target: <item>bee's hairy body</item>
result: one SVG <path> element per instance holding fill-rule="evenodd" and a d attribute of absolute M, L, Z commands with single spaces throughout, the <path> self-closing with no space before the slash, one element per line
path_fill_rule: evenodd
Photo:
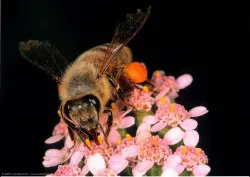
<path fill-rule="evenodd" d="M 111 98 L 112 88 L 107 77 L 103 74 L 98 80 L 99 72 L 108 44 L 103 44 L 105 45 L 100 45 L 93 48 L 81 54 L 75 61 L 65 72 L 64 76 L 62 79 L 62 84 L 60 93 L 60 97 L 63 102 L 69 100 L 80 98 L 90 94 L 96 96 L 100 102 L 100 113 L 102 113 L 107 102 Z M 130 49 L 126 45 L 121 52 L 121 53 L 115 62 L 109 68 L 108 73 L 112 74 L 116 69 L 116 67 L 122 66 L 132 62 L 132 54 Z"/>

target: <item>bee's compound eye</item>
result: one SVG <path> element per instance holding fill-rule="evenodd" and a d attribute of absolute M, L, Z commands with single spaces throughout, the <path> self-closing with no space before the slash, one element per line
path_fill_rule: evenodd
<path fill-rule="evenodd" d="M 95 100 L 96 99 L 89 99 L 90 102 L 94 105 L 96 105 L 97 104 Z"/>
<path fill-rule="evenodd" d="M 147 78 L 147 73 L 148 75 L 146 67 L 142 64 L 138 62 L 133 62 L 129 64 L 126 67 L 126 75 L 135 83 L 140 83 L 144 82 Z"/>
<path fill-rule="evenodd" d="M 69 102 L 66 102 L 64 106 L 64 109 L 63 110 L 65 115 L 69 118 L 70 118 L 69 114 L 71 107 Z"/>
<path fill-rule="evenodd" d="M 91 104 L 94 106 L 98 113 L 100 110 L 100 103 L 99 99 L 95 96 L 90 94 L 91 95 L 86 95 L 86 96 L 82 98 L 82 100 L 84 103 Z"/>

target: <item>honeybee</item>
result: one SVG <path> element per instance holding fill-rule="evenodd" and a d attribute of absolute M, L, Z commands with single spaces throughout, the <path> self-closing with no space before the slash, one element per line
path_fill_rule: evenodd
<path fill-rule="evenodd" d="M 22 57 L 48 74 L 58 83 L 60 90 L 59 95 L 61 103 L 60 108 L 62 117 L 68 126 L 69 134 L 73 142 L 78 141 L 84 142 L 87 147 L 85 140 L 91 137 L 98 145 L 97 133 L 98 128 L 103 133 L 105 142 L 108 144 L 107 137 L 109 134 L 113 119 L 112 112 L 106 105 L 112 96 L 112 91 L 116 91 L 119 99 L 122 100 L 125 105 L 128 105 L 126 101 L 126 97 L 119 83 L 120 78 L 125 77 L 136 84 L 142 83 L 147 79 L 147 75 L 146 71 L 139 73 L 140 77 L 135 77 L 133 73 L 132 75 L 127 70 L 135 65 L 138 71 L 145 69 L 145 67 L 137 62 L 133 62 L 131 49 L 126 45 L 136 34 L 142 27 L 147 20 L 151 11 L 151 7 L 148 7 L 145 13 L 138 9 L 136 14 L 127 14 L 126 19 L 122 22 L 117 24 L 114 35 L 110 43 L 99 45 L 83 53 L 71 64 L 64 56 L 62 56 L 56 47 L 48 41 L 41 41 L 33 40 L 23 41 L 19 43 L 19 50 Z M 100 114 L 105 112 L 108 112 L 108 127 L 105 132 L 99 121 Z"/>

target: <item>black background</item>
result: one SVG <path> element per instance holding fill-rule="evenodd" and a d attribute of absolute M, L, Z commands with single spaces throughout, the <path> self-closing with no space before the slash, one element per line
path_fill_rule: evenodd
<path fill-rule="evenodd" d="M 117 21 L 122 20 L 127 12 L 134 13 L 138 8 L 145 10 L 150 4 L 152 8 L 151 15 L 145 25 L 137 35 L 130 41 L 129 45 L 132 49 L 136 60 L 145 62 L 151 75 L 154 70 L 161 69 L 167 73 L 176 77 L 185 73 L 191 74 L 194 80 L 191 86 L 181 92 L 178 101 L 188 109 L 201 105 L 205 106 L 210 110 L 208 114 L 197 119 L 199 123 L 198 130 L 200 137 L 199 145 L 208 155 L 211 171 L 210 175 L 249 175 L 247 168 L 250 164 L 247 155 L 249 148 L 247 143 L 249 139 L 248 130 L 249 109 L 248 92 L 249 71 L 247 61 L 249 57 L 249 46 L 244 43 L 246 37 L 245 32 L 249 33 L 249 19 L 246 19 L 249 6 L 246 2 L 243 8 L 239 9 L 233 4 L 221 4 L 217 2 L 183 1 L 167 1 L 163 3 L 118 1 L 113 2 L 83 1 L 70 0 L 58 1 L 43 1 L 23 0 L 18 2 L 4 0 L 2 4 L 2 33 L 1 50 L 2 54 L 1 69 L 1 164 L 3 173 L 43 173 L 42 158 L 45 151 L 44 140 L 51 136 L 53 128 L 58 121 L 57 110 L 59 103 L 57 93 L 57 86 L 51 78 L 38 69 L 32 66 L 18 55 L 17 42 L 28 39 L 49 40 L 56 45 L 64 56 L 72 60 L 86 50 L 97 45 L 110 41 Z"/>

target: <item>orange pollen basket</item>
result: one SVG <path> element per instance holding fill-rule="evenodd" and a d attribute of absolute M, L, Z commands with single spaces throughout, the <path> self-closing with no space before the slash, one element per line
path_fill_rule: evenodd
<path fill-rule="evenodd" d="M 133 62 L 127 65 L 125 70 L 127 75 L 132 81 L 136 83 L 140 83 L 144 82 L 147 78 L 147 68 L 146 70 L 145 66 L 138 62 Z"/>

